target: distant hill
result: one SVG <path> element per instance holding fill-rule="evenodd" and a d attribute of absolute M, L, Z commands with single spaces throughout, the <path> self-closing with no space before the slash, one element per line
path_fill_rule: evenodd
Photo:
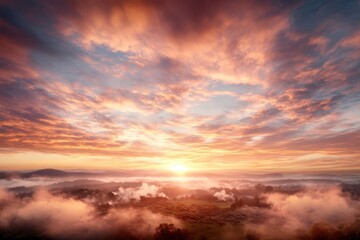
<path fill-rule="evenodd" d="M 53 178 L 74 177 L 98 176 L 99 174 L 98 173 L 82 172 L 70 172 L 54 169 L 42 169 L 38 170 L 29 172 L 0 172 L 0 179 L 6 179 L 23 178 L 44 177 Z"/>
<path fill-rule="evenodd" d="M 39 170 L 25 173 L 20 174 L 22 175 L 20 176 L 24 178 L 39 177 L 65 177 L 70 175 L 70 173 L 63 171 L 55 169 L 43 169 Z"/>
<path fill-rule="evenodd" d="M 20 178 L 22 177 L 18 174 L 20 173 L 10 172 L 0 172 L 0 179 L 11 179 L 16 178 Z"/>

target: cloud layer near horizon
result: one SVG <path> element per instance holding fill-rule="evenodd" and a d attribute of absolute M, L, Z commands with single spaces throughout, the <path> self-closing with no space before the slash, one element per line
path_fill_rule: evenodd
<path fill-rule="evenodd" d="M 196 1 L 45 1 L 4 1 L 0 2 L 0 123 L 0 168 L 28 168 L 46 165 L 79 168 L 149 168 L 166 166 L 177 161 L 196 169 L 225 169 L 299 171 L 321 170 L 326 171 L 359 170 L 360 114 L 360 71 L 360 22 L 358 1 Z M 44 154 L 35 160 L 29 158 L 29 153 Z"/>
<path fill-rule="evenodd" d="M 94 206 L 106 203 L 90 195 L 91 201 L 77 199 L 76 196 L 60 194 L 55 195 L 43 189 L 36 190 L 32 196 L 24 197 L 16 196 L 6 190 L 0 189 L 0 232 L 16 236 L 23 234 L 27 236 L 42 236 L 46 239 L 126 239 L 151 239 L 155 232 L 155 228 L 162 223 L 174 224 L 179 227 L 187 226 L 184 222 L 168 214 L 170 210 L 163 209 L 168 215 L 152 212 L 143 206 L 135 208 L 123 205 L 121 207 L 115 205 L 106 212 L 102 212 Z M 326 186 L 314 185 L 294 194 L 274 193 L 268 193 L 261 196 L 269 207 L 264 208 L 256 206 L 245 206 L 235 209 L 222 209 L 233 215 L 248 216 L 239 224 L 230 224 L 233 228 L 226 229 L 223 234 L 221 239 L 246 239 L 241 235 L 244 229 L 248 232 L 255 231 L 261 235 L 261 239 L 320 239 L 318 238 L 301 238 L 302 235 L 311 234 L 312 228 L 318 224 L 323 224 L 334 229 L 339 226 L 346 230 L 359 216 L 359 201 L 351 198 L 345 194 L 337 186 Z M 127 203 L 126 195 L 130 196 L 135 199 L 140 196 L 150 196 L 143 186 L 139 188 L 127 188 L 125 192 L 121 190 L 117 196 Z M 223 190 L 213 195 L 220 200 L 234 202 L 234 195 L 228 194 Z M 212 196 L 213 190 L 209 189 L 203 190 Z M 151 192 L 153 198 L 158 192 L 153 188 L 157 192 Z M 333 239 L 355 239 L 342 237 Z M 210 204 L 214 204 L 213 200 L 208 200 Z M 240 235 L 238 229 L 243 229 Z M 234 190 L 240 188 L 230 188 Z M 248 196 L 244 198 L 252 198 Z"/>
<path fill-rule="evenodd" d="M 10 233 L 14 232 L 15 236 L 23 234 L 48 237 L 52 239 L 116 239 L 120 238 L 133 239 L 151 239 L 155 232 L 155 228 L 163 223 L 171 223 L 180 226 L 180 221 L 171 216 L 166 216 L 143 209 L 135 209 L 131 208 L 121 209 L 113 209 L 104 216 L 97 212 L 94 207 L 81 201 L 61 196 L 55 196 L 44 190 L 40 190 L 34 193 L 33 197 L 20 199 L 5 190 L 0 189 L 0 232 Z"/>

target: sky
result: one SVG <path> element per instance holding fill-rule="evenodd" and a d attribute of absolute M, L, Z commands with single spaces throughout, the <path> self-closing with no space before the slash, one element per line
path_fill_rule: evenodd
<path fill-rule="evenodd" d="M 125 0 L 121 1 L 43 0 L 32 1 L 0 0 L 0 170 L 21 170 L 43 168 L 111 170 L 130 169 L 158 170 L 173 168 L 185 168 L 192 171 L 316 172 L 360 171 L 360 2 L 349 0 L 339 1 L 323 0 L 284 1 L 186 0 Z"/>

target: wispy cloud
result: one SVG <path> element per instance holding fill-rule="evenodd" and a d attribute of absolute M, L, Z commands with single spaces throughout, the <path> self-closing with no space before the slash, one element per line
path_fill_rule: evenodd
<path fill-rule="evenodd" d="M 0 41 L 2 48 L 0 52 L 0 145 L 3 150 L 0 167 L 13 168 L 8 160 L 12 155 L 32 151 L 61 154 L 71 163 L 71 157 L 95 155 L 106 158 L 112 157 L 120 167 L 151 168 L 160 164 L 165 165 L 176 159 L 198 168 L 212 168 L 260 170 L 280 169 L 285 171 L 297 169 L 314 170 L 316 166 L 330 171 L 358 169 L 359 165 L 353 163 L 360 155 L 357 144 L 359 136 L 360 77 L 359 46 L 360 20 L 357 13 L 360 7 L 357 1 L 334 1 L 327 3 L 304 1 L 179 1 L 38 1 L 30 3 L 19 1 L 2 1 L 0 5 Z M 316 154 L 324 157 L 306 161 L 301 157 Z M 32 163 L 24 159 L 28 167 Z M 91 167 L 92 161 L 86 163 Z"/>

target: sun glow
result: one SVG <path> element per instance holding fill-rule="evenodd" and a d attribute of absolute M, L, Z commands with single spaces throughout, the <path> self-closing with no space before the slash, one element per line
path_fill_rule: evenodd
<path fill-rule="evenodd" d="M 169 168 L 171 171 L 179 174 L 183 174 L 188 171 L 188 168 L 185 166 L 181 164 L 173 164 L 175 165 L 171 165 Z"/>

